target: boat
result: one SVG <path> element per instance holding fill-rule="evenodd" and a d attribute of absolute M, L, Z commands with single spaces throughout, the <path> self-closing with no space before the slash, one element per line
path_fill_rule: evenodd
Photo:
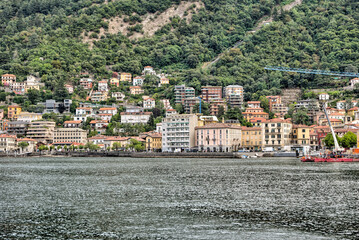
<path fill-rule="evenodd" d="M 323 103 L 323 108 L 333 137 L 334 143 L 334 150 L 325 154 L 321 155 L 306 155 L 301 158 L 302 163 L 303 162 L 359 162 L 359 158 L 356 158 L 352 156 L 345 155 L 344 153 L 344 149 L 340 148 L 335 134 L 328 115 L 326 110 L 325 103 Z"/>

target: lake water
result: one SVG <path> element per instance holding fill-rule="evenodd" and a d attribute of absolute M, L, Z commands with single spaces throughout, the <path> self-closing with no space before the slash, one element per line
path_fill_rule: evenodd
<path fill-rule="evenodd" d="M 0 158 L 0 239 L 257 239 L 359 239 L 359 163 L 302 163 L 297 159 L 146 159 L 121 158 Z"/>

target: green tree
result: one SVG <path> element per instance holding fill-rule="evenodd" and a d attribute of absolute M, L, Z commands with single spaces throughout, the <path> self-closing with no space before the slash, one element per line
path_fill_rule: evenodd
<path fill-rule="evenodd" d="M 334 146 L 334 141 L 333 137 L 331 133 L 328 133 L 324 139 L 324 142 L 326 146 L 331 148 L 332 147 Z M 337 134 L 336 136 L 338 143 L 339 145 L 341 141 L 340 137 L 337 136 Z"/>
<path fill-rule="evenodd" d="M 341 143 L 342 147 L 346 148 L 350 148 L 356 146 L 357 144 L 357 135 L 350 131 L 346 133 L 341 139 Z"/>

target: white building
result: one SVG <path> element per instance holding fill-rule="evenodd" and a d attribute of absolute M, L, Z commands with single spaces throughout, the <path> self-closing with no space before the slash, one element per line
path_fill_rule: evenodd
<path fill-rule="evenodd" d="M 40 113 L 23 112 L 22 112 L 18 115 L 18 116 L 17 120 L 20 121 L 29 122 L 39 120 L 43 119 L 42 118 L 42 114 Z"/>
<path fill-rule="evenodd" d="M 147 98 L 147 99 L 143 101 L 143 108 L 146 109 L 151 109 L 155 108 L 155 100 L 152 98 Z"/>
<path fill-rule="evenodd" d="M 147 124 L 152 114 L 152 112 L 121 112 L 121 123 L 138 124 Z"/>
<path fill-rule="evenodd" d="M 124 101 L 125 96 L 126 95 L 120 92 L 112 92 L 111 96 L 117 100 L 115 101 Z"/>
<path fill-rule="evenodd" d="M 329 96 L 330 98 L 329 94 L 325 93 L 320 93 L 322 94 L 319 94 L 318 98 L 319 96 L 319 100 L 324 101 L 325 101 L 329 100 Z"/>
<path fill-rule="evenodd" d="M 144 81 L 144 79 L 142 77 L 138 76 L 134 78 L 133 79 L 133 86 L 142 86 Z"/>
<path fill-rule="evenodd" d="M 154 69 L 152 68 L 154 67 L 149 66 L 145 66 L 143 71 L 142 74 L 144 75 L 148 75 L 146 74 L 151 75 L 156 75 L 156 73 Z"/>
<path fill-rule="evenodd" d="M 94 117 L 93 110 L 92 108 L 88 107 L 79 107 L 81 108 L 76 108 L 76 113 L 74 117 L 75 122 L 76 121 L 80 121 L 84 122 L 90 117 Z"/>
<path fill-rule="evenodd" d="M 355 85 L 359 83 L 359 78 L 355 78 L 350 80 L 350 84 L 351 88 L 355 88 Z"/>
<path fill-rule="evenodd" d="M 105 108 L 100 108 L 98 112 L 100 113 L 98 114 L 109 114 L 113 115 L 117 114 L 118 110 L 117 112 L 117 108 L 113 107 L 103 107 Z"/>
<path fill-rule="evenodd" d="M 198 117 L 194 114 L 176 114 L 168 116 L 163 120 L 162 125 L 162 151 L 167 152 L 181 151 L 183 150 L 190 149 L 195 146 L 195 128 L 198 124 Z"/>
<path fill-rule="evenodd" d="M 349 109 L 353 107 L 357 106 L 357 101 L 355 100 L 353 100 L 349 103 L 345 102 L 347 101 L 341 100 L 343 101 L 338 101 L 336 104 L 336 108 L 339 109 Z M 349 105 L 351 106 L 346 106 Z"/>
<path fill-rule="evenodd" d="M 100 91 L 107 92 L 108 90 L 108 84 L 106 80 L 101 80 L 103 81 L 99 81 L 98 84 L 98 91 Z"/>

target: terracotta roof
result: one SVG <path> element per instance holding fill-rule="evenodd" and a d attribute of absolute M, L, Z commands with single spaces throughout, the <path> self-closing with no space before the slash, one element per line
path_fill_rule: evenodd
<path fill-rule="evenodd" d="M 256 122 L 261 122 L 266 121 L 266 119 L 261 117 L 255 117 L 251 119 L 250 120 L 251 123 Z"/>
<path fill-rule="evenodd" d="M 262 102 L 258 101 L 249 101 L 246 103 L 251 104 L 260 104 Z"/>
<path fill-rule="evenodd" d="M 102 80 L 100 81 L 98 82 L 100 83 L 107 83 L 107 80 Z"/>
<path fill-rule="evenodd" d="M 128 73 L 122 72 L 121 75 L 131 75 L 131 73 Z"/>
<path fill-rule="evenodd" d="M 359 107 L 354 107 L 350 109 L 348 110 L 350 111 L 354 111 L 359 109 Z"/>
<path fill-rule="evenodd" d="M 82 122 L 81 120 L 74 120 L 70 121 L 65 121 L 64 124 L 78 124 Z"/>
<path fill-rule="evenodd" d="M 31 141 L 36 142 L 36 140 L 29 138 L 25 138 L 19 139 L 18 137 L 17 141 L 19 142 L 24 141 Z"/>
<path fill-rule="evenodd" d="M 97 114 L 100 116 L 112 116 L 112 114 L 108 113 L 105 113 L 101 114 Z"/>
<path fill-rule="evenodd" d="M 75 108 L 78 109 L 89 110 L 93 110 L 92 109 L 91 107 L 77 107 L 79 108 Z"/>
<path fill-rule="evenodd" d="M 108 120 L 93 120 L 89 123 L 93 124 L 96 123 L 94 124 L 99 123 L 108 123 Z"/>
<path fill-rule="evenodd" d="M 2 134 L 1 133 L 0 138 L 12 138 L 16 139 L 16 136 L 14 135 Z"/>
<path fill-rule="evenodd" d="M 21 108 L 21 106 L 15 105 L 9 105 L 8 108 Z"/>
<path fill-rule="evenodd" d="M 143 77 L 139 76 L 137 76 L 133 79 L 143 79 Z"/>
<path fill-rule="evenodd" d="M 345 116 L 345 114 L 337 112 L 333 113 L 332 113 L 328 116 Z"/>
<path fill-rule="evenodd" d="M 330 122 L 342 122 L 342 120 L 330 118 Z M 323 122 L 327 122 L 326 118 Z"/>
<path fill-rule="evenodd" d="M 103 139 L 107 137 L 103 135 L 98 135 L 94 136 L 88 139 L 90 140 L 91 138 L 91 140 L 94 139 Z"/>
<path fill-rule="evenodd" d="M 16 77 L 16 75 L 12 74 L 3 74 L 2 77 Z"/>
<path fill-rule="evenodd" d="M 141 87 L 139 86 L 130 86 L 130 89 L 141 89 Z"/>
<path fill-rule="evenodd" d="M 154 138 L 162 138 L 162 134 L 160 133 L 149 133 L 148 136 Z"/>
<path fill-rule="evenodd" d="M 270 115 L 268 113 L 264 112 L 242 112 L 242 114 L 247 114 L 252 115 L 256 114 L 263 115 Z"/>
<path fill-rule="evenodd" d="M 152 98 L 147 98 L 145 101 L 149 100 L 154 101 L 156 101 Z"/>
<path fill-rule="evenodd" d="M 146 68 L 152 68 L 154 67 L 148 66 L 143 67 Z"/>

